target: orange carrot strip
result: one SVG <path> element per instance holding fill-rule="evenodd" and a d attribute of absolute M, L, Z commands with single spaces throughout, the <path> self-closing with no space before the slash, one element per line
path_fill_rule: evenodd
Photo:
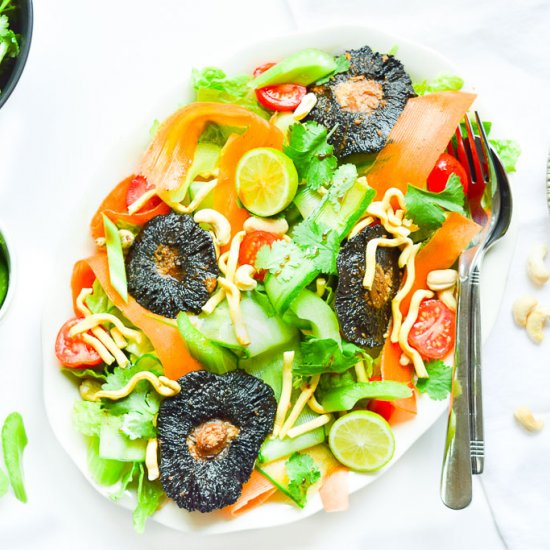
<path fill-rule="evenodd" d="M 348 479 L 349 469 L 342 467 L 338 467 L 329 473 L 319 491 L 325 512 L 338 512 L 347 510 L 349 506 L 349 492 Z"/>
<path fill-rule="evenodd" d="M 378 155 L 372 168 L 367 175 L 370 186 L 377 190 L 377 198 L 380 199 L 388 188 L 397 187 L 405 192 L 408 183 L 425 189 L 427 178 L 434 166 L 438 157 L 446 148 L 456 128 L 476 97 L 474 94 L 459 92 L 441 92 L 410 99 L 390 133 L 387 144 Z"/>
<path fill-rule="evenodd" d="M 405 314 L 408 310 L 411 298 L 415 291 L 422 288 L 426 288 L 426 281 L 428 273 L 433 270 L 450 268 L 457 260 L 463 250 L 467 248 L 469 244 L 482 228 L 471 220 L 457 213 L 450 213 L 443 224 L 435 233 L 428 243 L 420 250 L 415 259 L 415 280 L 411 290 L 401 303 L 401 311 Z"/>
<path fill-rule="evenodd" d="M 243 221 L 249 216 L 246 210 L 238 205 L 234 181 L 237 163 L 245 152 L 253 148 L 266 147 L 282 148 L 283 136 L 279 129 L 264 119 L 240 106 L 228 104 L 197 102 L 179 109 L 164 121 L 142 159 L 140 173 L 145 176 L 150 183 L 159 189 L 170 191 L 178 188 L 182 183 L 192 163 L 199 138 L 208 122 L 212 122 L 226 126 L 247 128 L 242 134 L 231 136 L 221 152 L 218 184 L 214 192 L 214 208 L 224 214 L 231 224 L 233 233 L 241 229 Z"/>
<path fill-rule="evenodd" d="M 249 511 L 263 503 L 277 491 L 276 487 L 264 476 L 254 469 L 250 478 L 243 486 L 241 495 L 235 503 L 224 508 L 222 513 L 232 518 Z"/>
<path fill-rule="evenodd" d="M 78 317 L 82 316 L 82 312 L 77 309 L 76 300 L 83 288 L 91 288 L 96 278 L 94 273 L 86 260 L 80 260 L 74 264 L 71 280 L 71 286 L 74 312 Z"/>
<path fill-rule="evenodd" d="M 99 253 L 91 257 L 76 264 L 76 267 L 83 261 L 86 261 L 109 298 L 128 320 L 143 331 L 150 340 L 164 368 L 165 375 L 172 379 L 177 379 L 192 371 L 201 369 L 200 363 L 191 356 L 185 343 L 176 328 L 163 323 L 164 318 L 153 314 L 138 304 L 131 296 L 128 300 L 128 304 L 124 303 L 110 282 L 107 256 L 103 253 Z"/>
<path fill-rule="evenodd" d="M 412 389 L 413 385 L 413 376 L 414 370 L 412 365 L 404 366 L 400 364 L 400 359 L 402 351 L 398 343 L 393 343 L 387 338 L 382 351 L 381 358 L 381 375 L 383 380 L 388 380 L 400 382 L 408 384 Z M 414 392 L 410 397 L 403 399 L 392 401 L 395 409 L 391 419 L 395 416 L 397 411 L 405 411 L 413 415 L 417 413 L 416 396 Z"/>
<path fill-rule="evenodd" d="M 91 234 L 94 239 L 104 236 L 104 231 L 102 214 L 104 214 L 114 223 L 121 221 L 127 223 L 137 225 L 141 225 L 158 215 L 166 214 L 170 212 L 170 207 L 162 202 L 153 208 L 146 211 L 140 211 L 132 215 L 128 213 L 126 201 L 126 195 L 131 182 L 135 176 L 130 176 L 118 184 L 103 201 L 92 219 L 91 226 Z"/>

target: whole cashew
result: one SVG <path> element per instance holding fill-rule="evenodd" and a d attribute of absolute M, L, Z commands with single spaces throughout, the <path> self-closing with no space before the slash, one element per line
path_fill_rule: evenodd
<path fill-rule="evenodd" d="M 194 221 L 197 223 L 205 223 L 211 226 L 214 234 L 216 243 L 220 246 L 228 244 L 231 238 L 231 225 L 225 216 L 219 212 L 213 209 L 203 209 L 196 212 L 194 216 Z"/>
<path fill-rule="evenodd" d="M 516 409 L 514 413 L 514 417 L 522 427 L 531 432 L 543 430 L 541 429 L 545 426 L 543 420 L 535 418 L 531 410 L 527 407 L 522 406 Z"/>
<path fill-rule="evenodd" d="M 527 272 L 529 277 L 534 284 L 541 286 L 545 284 L 550 278 L 550 269 L 543 263 L 547 253 L 547 248 L 546 244 L 538 244 L 532 248 L 528 258 Z"/>
<path fill-rule="evenodd" d="M 516 299 L 512 306 L 512 312 L 514 320 L 518 326 L 522 327 L 526 327 L 527 321 L 528 316 L 538 304 L 538 301 L 533 297 L 529 295 L 524 295 Z"/>
<path fill-rule="evenodd" d="M 287 221 L 283 218 L 271 219 L 266 219 L 255 217 L 250 217 L 243 223 L 243 229 L 248 233 L 255 231 L 262 231 L 279 235 L 286 234 L 289 228 Z"/>
<path fill-rule="evenodd" d="M 542 342 L 544 338 L 543 328 L 547 321 L 550 320 L 550 309 L 536 306 L 527 316 L 526 327 L 527 332 L 532 341 L 538 344 Z"/>

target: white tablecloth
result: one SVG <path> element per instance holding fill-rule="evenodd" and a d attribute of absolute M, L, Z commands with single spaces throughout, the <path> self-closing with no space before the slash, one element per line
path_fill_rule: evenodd
<path fill-rule="evenodd" d="M 150 522 L 143 537 L 133 533 L 130 514 L 95 493 L 56 442 L 45 417 L 41 384 L 40 331 L 41 302 L 46 292 L 43 274 L 56 268 L 55 249 L 65 230 L 63 219 L 82 194 L 77 184 L 85 173 L 124 145 L 124 138 L 141 122 L 154 119 L 165 92 L 163 82 L 174 82 L 174 72 L 186 77 L 192 66 L 218 63 L 225 53 L 268 36 L 281 34 L 297 26 L 285 2 L 204 0 L 200 3 L 166 0 L 153 3 L 142 0 L 92 1 L 49 0 L 36 2 L 35 32 L 29 62 L 17 90 L 0 113 L 0 224 L 6 228 L 17 258 L 17 291 L 8 316 L 0 327 L 0 420 L 13 410 L 22 411 L 30 438 L 25 458 L 29 503 L 23 506 L 11 496 L 0 499 L 0 546 L 1 550 L 153 548 L 175 547 L 196 548 L 362 548 L 375 545 L 386 548 L 502 548 L 480 485 L 475 481 L 473 505 L 461 512 L 448 511 L 440 502 L 438 490 L 445 421 L 439 421 L 391 471 L 368 489 L 352 496 L 350 510 L 344 514 L 320 514 L 297 524 L 275 529 L 208 538 L 177 533 Z M 541 85 L 548 80 L 548 15 L 543 0 L 523 2 L 506 10 L 501 2 L 485 2 L 479 23 L 471 3 L 428 1 L 420 8 L 413 2 L 384 2 L 361 13 L 367 22 L 433 45 L 465 68 L 464 74 L 495 102 L 500 133 L 527 143 L 533 132 L 540 147 L 524 152 L 515 185 L 522 187 L 518 197 L 518 213 L 526 219 L 533 205 L 542 206 L 542 176 L 543 150 L 549 143 L 543 123 Z M 349 20 L 350 2 L 320 2 L 308 14 L 297 18 L 301 25 L 319 22 L 318 16 Z"/>

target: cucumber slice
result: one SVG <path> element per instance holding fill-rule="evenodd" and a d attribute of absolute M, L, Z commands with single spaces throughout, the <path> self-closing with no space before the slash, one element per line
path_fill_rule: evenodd
<path fill-rule="evenodd" d="M 341 339 L 338 320 L 334 311 L 328 304 L 313 292 L 307 289 L 303 289 L 297 297 L 292 302 L 289 307 L 290 311 L 294 312 L 299 319 L 310 321 L 312 334 L 316 338 L 326 339 L 330 338 L 341 344 Z"/>
<path fill-rule="evenodd" d="M 289 56 L 258 76 L 248 84 L 255 89 L 271 85 L 287 83 L 296 84 L 306 86 L 333 72 L 336 68 L 336 62 L 334 56 L 315 48 L 307 48 Z"/>
<path fill-rule="evenodd" d="M 315 212 L 310 215 L 312 220 L 336 231 L 341 239 L 345 237 L 357 222 L 363 215 L 366 209 L 372 201 L 375 195 L 375 190 L 369 187 L 366 178 L 359 178 L 348 191 L 343 198 L 338 209 L 335 209 L 334 204 L 328 201 L 324 201 Z"/>
<path fill-rule="evenodd" d="M 284 323 L 281 318 L 277 316 L 265 296 L 253 291 L 244 295 L 241 301 L 241 312 L 246 324 L 251 344 L 245 348 L 238 343 L 230 317 L 227 302 L 222 302 L 212 314 L 199 316 L 197 327 L 204 337 L 222 346 L 241 351 L 248 357 L 255 357 L 273 348 L 279 347 L 295 340 L 298 334 L 297 329 Z"/>
<path fill-rule="evenodd" d="M 124 462 L 141 462 L 145 460 L 146 447 L 147 441 L 143 439 L 131 440 L 123 434 L 120 430 L 122 423 L 122 417 L 114 416 L 107 416 L 103 421 L 100 429 L 99 440 L 99 457 L 103 459 L 116 460 Z"/>
<path fill-rule="evenodd" d="M 310 189 L 306 187 L 306 188 L 301 189 L 294 199 L 294 203 L 298 209 L 303 218 L 306 219 L 311 215 L 318 210 L 322 202 L 322 197 L 317 192 Z"/>
<path fill-rule="evenodd" d="M 217 374 L 223 374 L 237 369 L 237 358 L 228 350 L 212 342 L 190 323 L 189 318 L 185 312 L 181 312 L 177 318 L 178 329 L 192 356 L 198 360 L 208 371 Z"/>
<path fill-rule="evenodd" d="M 179 203 L 184 199 L 191 184 L 197 177 L 203 173 L 210 172 L 217 166 L 221 151 L 221 147 L 215 144 L 206 142 L 202 142 L 197 145 L 194 156 L 193 162 L 190 168 L 187 172 L 185 179 L 182 184 L 177 188 L 163 193 L 164 197 L 168 202 Z"/>
<path fill-rule="evenodd" d="M 258 459 L 259 463 L 264 464 L 272 462 L 283 457 L 287 457 L 295 452 L 305 450 L 324 442 L 328 436 L 324 425 L 311 431 L 294 438 L 285 437 L 284 439 L 279 439 L 269 438 L 265 440 L 259 452 Z M 315 413 L 306 405 L 296 422 L 295 426 L 301 425 L 318 417 L 319 415 Z"/>
<path fill-rule="evenodd" d="M 283 281 L 275 275 L 271 274 L 268 275 L 265 282 L 265 289 L 268 296 L 275 309 L 281 314 L 285 312 L 293 300 L 297 297 L 301 290 L 311 283 L 320 273 L 320 272 L 313 262 L 304 256 L 296 262 L 296 267 L 293 269 L 291 277 Z"/>

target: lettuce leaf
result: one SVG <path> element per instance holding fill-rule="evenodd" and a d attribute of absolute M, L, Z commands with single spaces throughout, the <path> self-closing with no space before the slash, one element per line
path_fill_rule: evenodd
<path fill-rule="evenodd" d="M 158 510 L 165 497 L 165 493 L 159 481 L 150 481 L 147 479 L 146 470 L 143 464 L 139 464 L 139 474 L 137 492 L 137 505 L 133 514 L 133 522 L 136 532 L 140 534 L 144 532 L 146 520 Z"/>
<path fill-rule="evenodd" d="M 447 74 L 441 74 L 431 80 L 424 80 L 413 84 L 413 87 L 416 94 L 420 96 L 429 93 L 447 91 L 457 91 L 463 88 L 464 82 L 459 76 Z"/>
<path fill-rule="evenodd" d="M 230 79 L 222 69 L 215 67 L 206 67 L 201 70 L 193 69 L 192 74 L 192 85 L 196 93 L 196 101 L 202 101 L 235 104 L 240 105 L 265 118 L 269 118 L 270 114 L 260 106 L 256 98 L 255 91 L 246 85 L 253 77 L 246 75 L 238 75 Z"/>
<path fill-rule="evenodd" d="M 501 161 L 506 172 L 512 173 L 516 171 L 516 164 L 521 153 L 521 149 L 518 143 L 513 140 L 506 140 L 490 139 L 489 142 L 494 148 Z"/>

